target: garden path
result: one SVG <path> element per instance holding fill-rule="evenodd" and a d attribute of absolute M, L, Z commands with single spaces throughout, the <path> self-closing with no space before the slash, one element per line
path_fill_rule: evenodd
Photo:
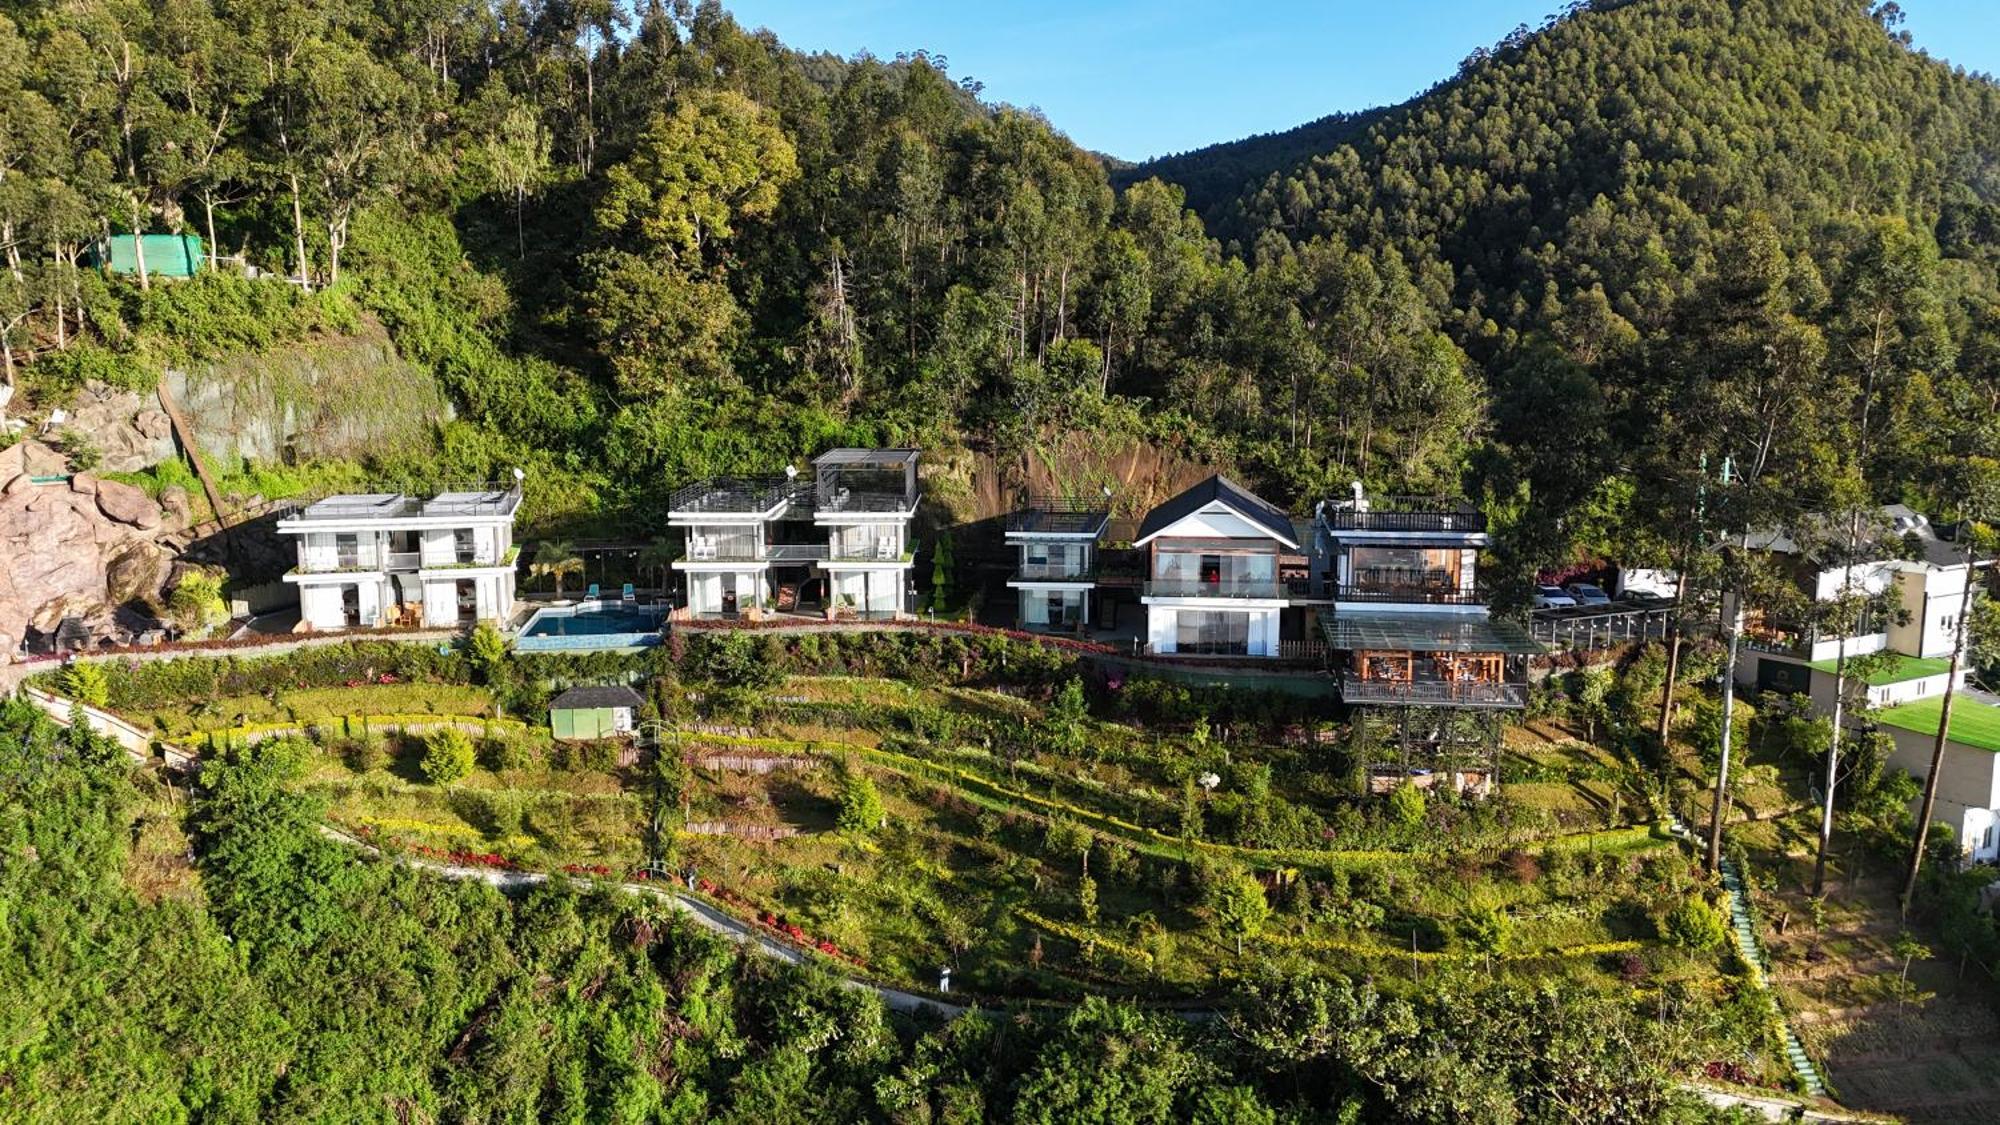
<path fill-rule="evenodd" d="M 689 917 L 698 926 L 734 942 L 750 946 L 789 964 L 805 963 L 807 955 L 796 947 L 786 944 L 700 900 L 654 884 L 622 882 L 615 884 L 619 889 L 660 899 Z M 399 855 L 390 861 L 452 879 L 481 881 L 502 891 L 519 890 L 551 881 L 549 874 L 462 866 Z M 873 992 L 892 1010 L 908 1013 L 929 1012 L 950 1020 L 964 1014 L 970 1009 L 915 993 L 886 987 L 842 974 L 843 986 Z M 329 826 L 319 829 L 325 837 L 380 857 L 381 849 Z M 590 886 L 588 879 L 570 879 L 577 886 Z"/>

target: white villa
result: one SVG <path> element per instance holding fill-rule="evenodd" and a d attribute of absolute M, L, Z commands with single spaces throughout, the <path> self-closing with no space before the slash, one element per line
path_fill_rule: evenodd
<path fill-rule="evenodd" d="M 336 495 L 313 503 L 278 521 L 277 532 L 297 538 L 298 564 L 283 579 L 299 587 L 301 631 L 399 625 L 445 627 L 488 621 L 505 624 L 514 612 L 516 551 L 512 523 L 522 495 L 518 483 L 418 497 L 397 493 Z"/>
<path fill-rule="evenodd" d="M 1869 531 L 1880 544 L 1873 559 L 1846 568 L 1822 563 L 1789 535 L 1769 532 L 1751 536 L 1748 547 L 1788 559 L 1801 591 L 1816 603 L 1838 601 L 1845 590 L 1872 598 L 1874 607 L 1846 637 L 1820 630 L 1791 627 L 1752 607 L 1746 615 L 1746 647 L 1736 677 L 1744 686 L 1777 693 L 1807 695 L 1824 712 L 1832 709 L 1836 667 L 1843 649 L 1848 658 L 1884 652 L 1895 655 L 1886 668 L 1872 672 L 1858 690 L 1867 706 L 1886 708 L 1964 687 L 1963 671 L 1957 681 L 1947 686 L 1948 658 L 1975 574 L 1993 561 L 1976 557 L 1968 564 L 1963 545 L 1940 536 L 1925 517 L 1900 504 L 1884 506 Z"/>
<path fill-rule="evenodd" d="M 695 618 L 724 617 L 764 610 L 797 611 L 813 604 L 830 616 L 893 618 L 909 613 L 914 544 L 911 526 L 919 501 L 917 449 L 841 449 L 830 450 L 813 460 L 813 479 L 805 482 L 794 469 L 781 476 L 707 479 L 677 491 L 669 502 L 669 526 L 685 529 L 685 551 L 672 565 L 687 575 L 687 613 Z"/>
<path fill-rule="evenodd" d="M 1004 532 L 1005 543 L 1019 550 L 1019 564 L 1006 583 L 1018 595 L 1017 625 L 1030 631 L 1081 632 L 1091 623 L 1101 540 L 1110 519 L 1105 502 L 1041 497 L 1009 515 Z"/>
<path fill-rule="evenodd" d="M 1282 613 L 1292 603 L 1278 572 L 1282 553 L 1299 551 L 1301 540 L 1288 515 L 1228 479 L 1214 475 L 1148 512 L 1132 545 L 1146 550 L 1145 578 L 1141 590 L 1149 652 L 1160 654 L 1279 656 Z"/>

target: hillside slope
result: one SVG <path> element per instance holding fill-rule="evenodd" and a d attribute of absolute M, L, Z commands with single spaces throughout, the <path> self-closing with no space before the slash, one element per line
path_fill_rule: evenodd
<path fill-rule="evenodd" d="M 1214 144 L 1137 163 L 1107 165 L 1113 185 L 1121 189 L 1152 177 L 1183 187 L 1188 206 L 1211 225 L 1247 191 L 1258 186 L 1275 171 L 1290 170 L 1315 156 L 1362 138 L 1369 127 L 1394 111 L 1393 107 L 1382 107 L 1354 113 L 1336 113 L 1287 129 Z"/>
<path fill-rule="evenodd" d="M 1945 254 L 1991 259 L 2000 192 L 2000 87 L 1911 51 L 1854 0 L 1641 0 L 1591 5 L 1540 33 L 1509 39 L 1450 83 L 1367 122 L 1364 130 L 1297 161 L 1278 135 L 1233 156 L 1267 162 L 1259 182 L 1210 212 L 1213 232 L 1247 249 L 1271 233 L 1395 246 L 1414 266 L 1443 264 L 1451 270 L 1456 301 L 1508 327 L 1536 325 L 1547 286 L 1564 295 L 1600 284 L 1626 318 L 1653 323 L 1714 251 L 1717 221 L 1739 209 L 1763 211 L 1790 237 L 1804 240 L 1842 216 L 1890 212 L 1936 232 Z M 1156 169 L 1172 179 L 1194 154 Z M 1196 174 L 1186 180 L 1191 198 L 1210 186 Z"/>

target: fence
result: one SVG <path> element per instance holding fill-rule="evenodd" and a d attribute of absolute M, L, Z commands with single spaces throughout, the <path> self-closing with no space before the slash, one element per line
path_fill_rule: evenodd
<path fill-rule="evenodd" d="M 1674 611 L 1671 607 L 1561 615 L 1538 612 L 1530 621 L 1530 634 L 1533 639 L 1554 646 L 1575 650 L 1607 648 L 1649 639 L 1665 639 Z"/>

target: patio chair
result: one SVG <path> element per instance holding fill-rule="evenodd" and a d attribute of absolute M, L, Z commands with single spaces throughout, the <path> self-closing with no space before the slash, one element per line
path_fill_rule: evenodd
<path fill-rule="evenodd" d="M 877 556 L 878 560 L 886 561 L 895 559 L 897 555 L 894 540 L 887 538 L 877 540 Z"/>
<path fill-rule="evenodd" d="M 621 599 L 624 603 L 631 604 L 636 602 L 636 592 L 635 585 L 629 581 L 623 584 L 621 592 Z"/>
<path fill-rule="evenodd" d="M 690 544 L 690 558 L 697 560 L 713 560 L 716 556 L 716 541 L 714 537 L 708 536 L 694 536 Z"/>
<path fill-rule="evenodd" d="M 601 599 L 600 588 L 599 583 L 590 583 L 587 588 L 585 599 L 589 601 L 597 601 Z"/>

